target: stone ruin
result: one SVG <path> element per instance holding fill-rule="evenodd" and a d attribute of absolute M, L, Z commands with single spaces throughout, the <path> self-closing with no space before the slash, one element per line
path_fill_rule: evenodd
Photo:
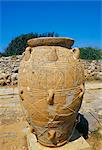
<path fill-rule="evenodd" d="M 49 147 L 57 147 L 63 145 L 69 141 L 74 130 L 77 122 L 77 118 L 78 112 L 81 106 L 82 101 L 84 92 L 84 81 L 85 83 L 84 74 L 84 70 L 79 58 L 80 52 L 78 48 L 71 48 L 75 40 L 68 38 L 63 38 L 49 37 L 47 38 L 37 38 L 28 40 L 28 46 L 25 51 L 23 58 L 20 64 L 18 85 L 19 87 L 19 94 L 23 104 L 28 113 L 27 120 L 32 128 L 38 142 L 43 145 Z"/>

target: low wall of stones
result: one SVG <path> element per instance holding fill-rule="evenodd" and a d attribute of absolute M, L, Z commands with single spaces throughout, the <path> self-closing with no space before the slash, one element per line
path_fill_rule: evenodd
<path fill-rule="evenodd" d="M 10 85 L 17 85 L 18 79 L 18 75 L 19 65 L 22 58 L 22 55 L 18 55 L 16 56 L 4 57 L 0 57 L 0 84 L 1 86 Z M 101 80 L 102 82 L 102 60 L 98 60 L 98 61 L 95 60 L 91 61 L 85 60 L 81 60 L 84 65 L 85 71 L 85 76 L 86 80 Z"/>
<path fill-rule="evenodd" d="M 86 80 L 101 80 L 102 82 L 102 60 L 91 60 L 93 61 L 85 60 L 81 60 L 84 65 L 84 71 Z"/>
<path fill-rule="evenodd" d="M 17 85 L 18 79 L 18 73 L 20 62 L 22 58 L 22 55 L 16 55 L 18 56 L 3 57 L 0 58 L 0 84 L 1 86 L 10 85 Z"/>

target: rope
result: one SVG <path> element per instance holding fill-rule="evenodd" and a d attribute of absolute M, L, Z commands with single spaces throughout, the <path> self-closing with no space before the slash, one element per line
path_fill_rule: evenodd
<path fill-rule="evenodd" d="M 49 94 L 48 93 L 46 89 L 31 89 L 32 91 L 33 92 L 29 91 L 27 92 L 32 93 L 39 95 L 37 96 L 41 95 L 44 95 L 44 92 L 46 96 L 47 95 Z M 56 94 L 59 93 L 67 92 L 73 90 L 75 90 L 81 87 L 79 86 L 75 87 L 66 89 L 54 89 L 54 90 Z M 59 81 L 57 84 L 58 86 Z M 33 96 L 34 96 L 34 95 L 33 94 Z M 46 93 L 47 93 L 47 94 L 46 94 Z"/>
<path fill-rule="evenodd" d="M 42 97 L 43 95 L 43 99 L 41 99 L 35 102 L 34 104 L 37 104 L 37 102 L 39 107 L 39 102 L 46 100 L 49 93 L 45 91 L 47 91 L 47 89 L 44 90 L 40 89 L 32 89 L 31 88 L 32 92 L 28 91 L 30 95 L 30 96 L 34 96 L 35 94 L 35 97 L 39 96 L 37 97 Z M 79 88 L 80 88 L 80 86 L 72 87 L 74 88 L 62 89 L 57 89 L 59 85 L 62 78 L 62 77 L 61 75 L 55 87 L 54 88 L 55 94 L 58 94 L 66 92 L 73 90 L 75 90 Z M 30 104 L 30 107 L 34 109 L 36 109 L 36 113 L 45 118 L 45 116 L 37 107 L 35 107 Z M 38 135 L 36 136 L 38 137 L 42 136 L 48 129 L 48 124 L 46 128 L 46 129 Z M 37 69 L 42 67 L 43 68 L 49 68 L 49 66 L 40 66 L 39 68 L 37 64 L 35 67 L 34 65 L 34 69 Z M 75 113 L 77 112 L 73 110 L 73 109 L 68 106 L 64 109 L 69 109 L 71 112 Z M 76 124 L 75 126 L 74 124 L 74 127 L 72 131 L 72 133 L 68 139 L 69 141 L 72 136 L 75 129 Z M 54 117 L 50 123 L 54 123 L 53 122 L 56 116 L 56 114 L 52 117 Z M 79 95 L 78 93 L 78 96 L 75 97 L 73 101 L 76 101 L 74 100 L 78 99 Z M 58 68 L 54 66 L 54 67 L 51 68 L 57 69 L 58 69 Z M 46 119 L 50 120 L 49 119 L 49 117 L 46 117 Z M 26 82 L 28 82 L 27 78 L 26 77 Z M 37 73 L 36 75 L 36 76 L 38 80 Z M 65 68 L 64 64 L 63 67 Z M 33 95 L 30 94 L 33 93 Z"/>

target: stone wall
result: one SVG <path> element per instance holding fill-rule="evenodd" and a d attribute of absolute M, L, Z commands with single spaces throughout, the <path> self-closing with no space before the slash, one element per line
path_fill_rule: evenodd
<path fill-rule="evenodd" d="M 81 60 L 84 65 L 85 72 L 84 70 L 86 80 L 101 80 L 102 82 L 102 60 L 91 60 L 93 61 L 85 60 Z"/>
<path fill-rule="evenodd" d="M 22 55 L 17 55 L 19 56 L 1 57 L 0 60 L 0 84 L 1 86 L 8 85 L 15 85 L 17 84 L 18 76 L 18 71 L 20 62 L 22 58 Z M 101 80 L 102 82 L 102 60 L 96 61 L 97 60 L 89 61 L 85 60 L 81 60 L 84 65 L 85 69 L 85 74 L 86 80 Z"/>
<path fill-rule="evenodd" d="M 22 55 L 18 55 L 18 56 L 2 57 L 0 59 L 0 85 L 4 86 L 5 85 L 16 85 L 17 84 L 18 76 L 18 71 L 20 62 L 22 58 Z"/>

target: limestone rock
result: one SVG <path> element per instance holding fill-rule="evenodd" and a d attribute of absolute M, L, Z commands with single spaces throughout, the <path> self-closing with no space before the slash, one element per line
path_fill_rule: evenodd
<path fill-rule="evenodd" d="M 63 146 L 57 148 L 53 148 L 53 150 L 91 150 L 90 146 L 85 140 L 83 137 L 81 137 L 75 140 L 76 141 L 70 142 L 68 143 Z M 37 142 L 36 137 L 35 138 L 34 134 L 28 134 L 27 136 L 28 150 L 51 150 L 51 148 L 45 147 Z"/>

